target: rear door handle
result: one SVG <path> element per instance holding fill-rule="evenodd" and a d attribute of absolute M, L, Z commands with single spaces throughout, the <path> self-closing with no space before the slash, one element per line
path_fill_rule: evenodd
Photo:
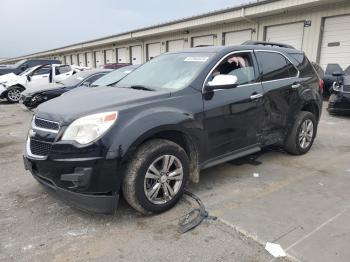
<path fill-rule="evenodd" d="M 299 83 L 295 83 L 294 84 L 293 83 L 291 87 L 293 88 L 291 89 L 297 89 L 302 85 Z"/>
<path fill-rule="evenodd" d="M 251 100 L 255 100 L 263 97 L 263 94 L 254 94 L 250 96 L 250 98 Z"/>

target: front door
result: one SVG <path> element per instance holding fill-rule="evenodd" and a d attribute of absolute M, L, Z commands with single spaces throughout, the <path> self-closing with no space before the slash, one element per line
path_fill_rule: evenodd
<path fill-rule="evenodd" d="M 43 66 L 42 66 L 33 71 L 30 76 L 30 81 L 27 82 L 28 86 L 29 87 L 47 84 L 49 83 L 49 80 L 52 66 L 50 65 L 45 65 Z"/>
<path fill-rule="evenodd" d="M 218 90 L 203 93 L 204 109 L 204 123 L 208 141 L 207 146 L 208 153 L 207 160 L 222 155 L 229 154 L 237 150 L 248 148 L 258 144 L 258 138 L 263 118 L 262 101 L 263 90 L 260 82 L 257 82 L 257 67 L 253 52 L 236 52 L 230 55 L 226 56 L 218 66 L 214 68 L 206 81 L 210 81 L 216 74 L 226 74 L 235 75 L 238 79 L 238 86 L 234 88 Z"/>

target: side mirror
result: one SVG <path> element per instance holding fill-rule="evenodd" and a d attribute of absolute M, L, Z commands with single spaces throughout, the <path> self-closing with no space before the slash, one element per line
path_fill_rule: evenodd
<path fill-rule="evenodd" d="M 343 76 L 344 74 L 342 72 L 338 71 L 335 72 L 334 73 L 333 71 L 332 76 L 337 77 Z"/>
<path fill-rule="evenodd" d="M 232 75 L 216 75 L 213 80 L 208 82 L 206 89 L 207 91 L 211 91 L 219 89 L 229 89 L 237 87 L 238 78 L 236 76 Z"/>
<path fill-rule="evenodd" d="M 30 83 L 31 79 L 31 78 L 28 74 L 27 76 L 27 79 Z"/>

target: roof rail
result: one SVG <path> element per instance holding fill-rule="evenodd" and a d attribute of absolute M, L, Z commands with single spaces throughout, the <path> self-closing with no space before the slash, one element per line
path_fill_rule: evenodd
<path fill-rule="evenodd" d="M 294 47 L 288 44 L 279 43 L 263 41 L 256 41 L 251 40 L 247 41 L 241 44 L 244 45 L 259 45 L 275 47 L 287 48 L 291 49 L 295 49 Z"/>

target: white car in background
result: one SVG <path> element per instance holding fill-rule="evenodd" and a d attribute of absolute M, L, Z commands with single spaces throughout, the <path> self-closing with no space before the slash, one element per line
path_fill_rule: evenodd
<path fill-rule="evenodd" d="M 54 64 L 50 65 L 46 65 L 36 66 L 28 69 L 19 75 L 12 74 L 12 73 L 0 76 L 0 98 L 5 98 L 11 103 L 15 103 L 19 101 L 21 94 L 24 90 L 29 90 L 38 86 L 61 81 L 72 75 L 76 72 L 81 70 L 80 68 L 76 68 L 70 65 Z"/>

